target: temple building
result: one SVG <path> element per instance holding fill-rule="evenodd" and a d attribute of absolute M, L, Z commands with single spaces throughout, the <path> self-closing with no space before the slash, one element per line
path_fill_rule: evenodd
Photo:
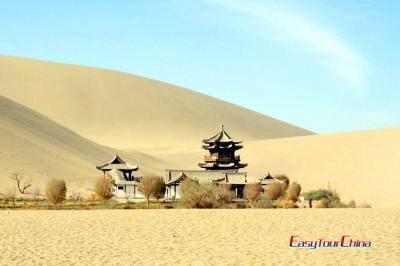
<path fill-rule="evenodd" d="M 99 170 L 102 171 L 104 175 L 109 174 L 114 182 L 113 192 L 116 197 L 121 198 L 133 198 L 140 199 L 144 198 L 142 194 L 138 191 L 138 185 L 140 181 L 140 177 L 136 177 L 133 173 L 139 169 L 139 167 L 126 162 L 117 155 L 109 162 L 105 164 L 95 167 Z"/>
<path fill-rule="evenodd" d="M 244 147 L 241 145 L 242 141 L 236 141 L 231 138 L 226 132 L 223 125 L 221 125 L 221 130 L 214 136 L 208 139 L 203 140 L 204 145 L 202 147 L 210 153 L 204 157 L 205 162 L 199 164 L 200 167 L 209 170 L 234 170 L 246 167 L 247 164 L 240 163 L 240 156 L 236 156 L 235 152 Z"/>
<path fill-rule="evenodd" d="M 234 191 L 236 198 L 242 198 L 244 186 L 247 182 L 247 172 L 239 172 L 240 169 L 245 167 L 248 165 L 240 162 L 240 156 L 235 155 L 236 151 L 242 148 L 241 141 L 235 141 L 229 136 L 222 125 L 220 131 L 211 138 L 203 140 L 203 148 L 208 151 L 209 154 L 205 156 L 204 162 L 198 165 L 205 170 L 181 170 L 167 169 L 165 172 L 166 198 L 174 200 L 180 198 L 179 191 L 179 185 L 185 178 L 189 178 L 197 180 L 201 183 L 208 183 L 230 185 L 231 190 Z"/>

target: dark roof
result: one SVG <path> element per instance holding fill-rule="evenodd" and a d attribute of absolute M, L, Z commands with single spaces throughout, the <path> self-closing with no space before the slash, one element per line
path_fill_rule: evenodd
<path fill-rule="evenodd" d="M 104 171 L 109 171 L 113 169 L 124 170 L 132 171 L 136 171 L 139 169 L 137 165 L 133 165 L 126 162 L 122 159 L 116 154 L 114 158 L 109 162 L 105 164 L 97 166 L 95 167 L 98 169 Z"/>
<path fill-rule="evenodd" d="M 212 137 L 208 139 L 204 139 L 203 142 L 206 143 L 213 143 L 217 142 L 222 143 L 241 143 L 241 141 L 236 141 L 231 138 L 224 129 L 224 125 L 222 123 L 221 125 L 221 129 L 217 134 Z"/>
<path fill-rule="evenodd" d="M 165 172 L 165 181 L 166 185 L 169 185 L 178 183 L 186 177 L 197 180 L 201 183 L 221 183 L 219 182 L 234 184 L 245 184 L 247 181 L 247 176 L 246 172 L 241 172 L 229 170 L 170 170 L 168 168 Z"/>

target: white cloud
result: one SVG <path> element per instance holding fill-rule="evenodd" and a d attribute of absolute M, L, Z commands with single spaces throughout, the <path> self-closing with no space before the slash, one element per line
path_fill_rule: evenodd
<path fill-rule="evenodd" d="M 347 42 L 328 29 L 309 18 L 295 12 L 286 6 L 282 6 L 281 2 L 267 2 L 257 3 L 248 1 L 220 0 L 213 0 L 212 2 L 241 13 L 248 16 L 259 27 L 258 32 L 283 41 L 293 42 L 300 47 L 309 51 L 317 62 L 324 66 L 329 68 L 344 79 L 350 82 L 357 87 L 362 89 L 366 86 L 365 73 L 368 67 L 368 63 L 359 51 L 350 46 Z"/>

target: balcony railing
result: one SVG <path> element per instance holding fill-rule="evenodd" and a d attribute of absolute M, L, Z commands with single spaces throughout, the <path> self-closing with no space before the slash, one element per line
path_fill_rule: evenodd
<path fill-rule="evenodd" d="M 221 157 L 223 156 L 217 157 L 219 156 L 211 156 L 207 155 L 203 157 L 206 162 L 231 162 L 232 160 L 233 159 L 229 156 Z M 240 161 L 240 156 L 235 156 L 235 161 Z"/>

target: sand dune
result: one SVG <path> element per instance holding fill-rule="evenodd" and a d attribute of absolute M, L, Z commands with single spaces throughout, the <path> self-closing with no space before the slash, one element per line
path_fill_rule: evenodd
<path fill-rule="evenodd" d="M 400 255 L 398 251 L 400 227 L 398 223 L 399 209 L 341 209 L 249 210 L 195 210 L 115 210 L 81 211 L 3 211 L 0 232 L 8 232 L 0 238 L 1 251 L 0 258 L 0 265 L 163 265 L 366 265 L 399 265 Z M 302 240 L 338 239 L 343 235 L 349 235 L 354 239 L 372 240 L 372 248 L 340 248 L 294 249 L 288 247 L 290 235 L 298 235 Z"/>
<path fill-rule="evenodd" d="M 0 56 L 0 94 L 26 106 L 42 114 L 92 140 L 107 146 L 123 148 L 164 147 L 171 148 L 177 146 L 183 147 L 197 144 L 198 140 L 215 131 L 222 122 L 236 133 L 237 137 L 249 140 L 275 138 L 304 135 L 310 134 L 310 132 L 244 108 L 201 94 L 173 85 L 129 74 L 109 70 L 87 67 L 54 63 L 6 56 Z"/>
<path fill-rule="evenodd" d="M 42 185 L 44 181 L 51 177 L 63 177 L 69 184 L 71 189 L 74 187 L 81 191 L 87 189 L 100 173 L 93 167 L 101 162 L 109 161 L 117 151 L 129 160 L 135 162 L 140 162 L 141 173 L 159 171 L 163 166 L 162 161 L 145 154 L 131 151 L 127 154 L 95 143 L 58 124 L 44 116 L 6 98 L 0 96 L 0 178 L 0 193 L 11 182 L 8 177 L 12 172 L 21 171 L 28 177 L 32 177 L 34 182 Z"/>
<path fill-rule="evenodd" d="M 268 171 L 272 174 L 285 174 L 302 184 L 304 190 L 308 190 L 316 188 L 327 188 L 329 183 L 332 188 L 336 188 L 345 200 L 354 199 L 359 202 L 365 201 L 376 207 L 400 207 L 400 197 L 398 192 L 400 167 L 400 128 L 371 130 L 347 133 L 329 134 L 270 140 L 244 142 L 245 148 L 239 151 L 243 161 L 250 164 L 246 169 L 252 179 L 260 177 Z M 198 147 L 188 150 L 170 152 L 166 151 L 153 151 L 153 155 L 166 159 L 177 167 L 188 168 L 195 168 L 202 159 L 205 152 Z"/>
<path fill-rule="evenodd" d="M 29 107 L 25 107 L 6 98 L 0 96 L 0 184 L 4 184 L 12 171 L 22 171 L 41 180 L 51 177 L 64 177 L 76 187 L 86 187 L 98 173 L 94 168 L 96 164 L 109 160 L 117 150 L 102 145 L 122 146 L 125 150 L 122 154 L 128 161 L 139 165 L 143 173 L 162 173 L 164 168 L 177 168 L 196 169 L 205 152 L 200 149 L 201 140 L 217 132 L 220 121 L 225 122 L 227 131 L 235 138 L 245 140 L 245 148 L 240 151 L 244 162 L 249 163 L 247 170 L 251 179 L 259 178 L 268 171 L 274 174 L 286 174 L 301 183 L 305 190 L 330 186 L 339 190 L 345 200 L 354 199 L 359 202 L 366 201 L 376 207 L 400 207 L 400 198 L 397 192 L 399 181 L 397 177 L 400 170 L 400 129 L 387 129 L 323 135 L 314 135 L 277 139 L 272 138 L 309 134 L 309 132 L 237 106 L 203 95 L 168 84 L 132 75 L 106 70 L 2 56 L 0 60 L 0 93 Z"/>

